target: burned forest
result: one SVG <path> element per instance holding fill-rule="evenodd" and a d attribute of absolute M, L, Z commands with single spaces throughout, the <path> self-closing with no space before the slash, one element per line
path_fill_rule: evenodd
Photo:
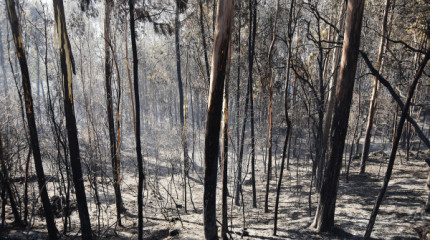
<path fill-rule="evenodd" d="M 0 240 L 145 239 L 233 240 L 243 239 L 430 239 L 430 53 L 430 2 L 425 0 L 145 0 L 2 0 L 0 6 Z"/>

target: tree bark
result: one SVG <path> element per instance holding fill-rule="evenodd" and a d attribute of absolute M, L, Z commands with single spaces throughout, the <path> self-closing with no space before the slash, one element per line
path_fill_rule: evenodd
<path fill-rule="evenodd" d="M 44 211 L 48 232 L 49 239 L 57 239 L 57 233 L 58 231 L 56 227 L 49 198 L 46 187 L 45 177 L 42 162 L 39 143 L 34 111 L 31 87 L 29 76 L 29 72 L 26 57 L 24 44 L 22 40 L 21 29 L 18 18 L 16 13 L 16 9 L 14 0 L 6 0 L 8 14 L 17 55 L 21 69 L 22 85 L 25 98 L 25 107 L 27 120 L 30 136 L 30 141 L 38 180 L 38 185 Z"/>
<path fill-rule="evenodd" d="M 214 239 L 218 239 L 216 221 L 216 193 L 217 171 L 217 163 L 219 144 L 219 136 L 223 96 L 224 82 L 228 59 L 229 45 L 231 37 L 234 6 L 234 0 L 227 0 L 225 1 L 218 1 L 217 5 L 216 26 L 212 57 L 211 76 L 211 80 L 208 103 L 204 158 L 205 166 L 204 170 L 205 174 L 204 179 L 204 230 L 206 239 L 210 240 Z"/>
<path fill-rule="evenodd" d="M 374 78 L 372 94 L 369 108 L 368 119 L 366 131 L 361 159 L 360 174 L 365 174 L 366 161 L 367 161 L 370 148 L 371 130 L 372 132 L 373 122 L 375 117 L 377 105 L 378 92 L 379 86 L 379 82 L 375 76 Z M 387 23 L 390 1 L 391 0 L 386 0 L 384 13 L 382 25 L 382 34 L 379 47 L 376 65 L 376 70 L 379 71 L 382 67 L 382 61 L 384 50 L 386 40 L 387 30 Z"/>
<path fill-rule="evenodd" d="M 112 79 L 112 60 L 110 48 L 111 43 L 111 39 L 110 22 L 111 14 L 114 4 L 112 0 L 105 0 L 105 5 L 104 36 L 105 40 L 104 48 L 105 52 L 105 82 L 107 113 L 108 121 L 109 137 L 111 160 L 113 179 L 113 185 L 115 194 L 115 198 L 117 219 L 117 224 L 121 227 L 121 215 L 122 201 L 119 183 L 118 168 L 119 168 L 118 159 L 116 139 L 113 111 Z"/>
<path fill-rule="evenodd" d="M 317 179 L 322 179 L 322 175 L 326 157 L 326 152 L 329 147 L 328 144 L 329 135 L 333 114 L 336 93 L 336 89 L 338 78 L 339 67 L 338 66 L 340 62 L 342 49 L 339 47 L 335 48 L 332 66 L 332 78 L 329 85 L 329 93 L 323 128 L 322 145 L 323 150 L 321 158 L 322 162 L 320 163 L 321 167 L 319 169 L 317 173 Z M 339 30 L 341 31 L 344 29 L 345 21 L 346 2 L 342 1 L 342 8 L 339 17 Z M 336 39 L 337 43 L 341 41 L 343 37 L 339 32 Z"/>
<path fill-rule="evenodd" d="M 64 102 L 64 108 L 69 146 L 71 165 L 72 170 L 79 215 L 81 226 L 82 238 L 88 240 L 92 239 L 92 235 L 90 219 L 89 217 L 82 171 L 78 138 L 77 134 L 78 134 L 77 130 L 73 99 L 72 76 L 72 70 L 74 74 L 74 62 L 72 54 L 71 47 L 67 33 L 63 2 L 62 0 L 53 0 L 54 14 L 56 24 L 56 28 L 59 47 L 62 73 Z"/>
<path fill-rule="evenodd" d="M 352 98 L 359 47 L 364 5 L 365 0 L 349 0 L 346 21 L 346 27 L 344 35 L 344 41 L 339 80 L 339 84 L 336 93 L 336 99 L 332 126 L 331 131 L 329 158 L 325 168 L 321 189 L 320 198 L 313 224 L 314 228 L 321 232 L 330 230 L 334 225 L 334 217 L 339 177 L 342 161 L 342 156 L 344 148 L 350 109 L 351 102 Z"/>
<path fill-rule="evenodd" d="M 289 157 L 289 149 L 287 150 L 291 133 L 291 127 L 292 129 L 291 121 L 288 114 L 288 90 L 290 78 L 291 55 L 292 51 L 292 38 L 293 34 L 292 23 L 293 19 L 292 18 L 295 5 L 295 0 L 291 0 L 289 12 L 288 29 L 288 42 L 287 49 L 288 53 L 287 60 L 286 73 L 285 84 L 284 103 L 284 107 L 285 115 L 287 126 L 287 132 L 285 138 L 283 149 L 282 156 L 280 171 L 276 195 L 274 215 L 274 221 L 273 234 L 275 237 L 277 233 L 278 213 L 279 203 L 279 199 L 282 183 L 283 176 L 283 172 L 285 167 L 285 159 L 288 153 L 288 159 Z"/>
<path fill-rule="evenodd" d="M 251 180 L 253 200 L 253 207 L 256 208 L 257 206 L 256 199 L 255 176 L 255 151 L 254 128 L 253 98 L 252 77 L 252 73 L 254 56 L 256 25 L 256 1 L 249 0 L 249 16 L 250 14 L 249 23 L 248 48 L 248 83 L 245 103 L 244 116 L 244 120 L 241 131 L 241 136 L 239 147 L 237 165 L 236 189 L 235 196 L 235 205 L 238 206 L 240 205 L 240 193 L 242 190 L 242 167 L 245 135 L 246 123 L 248 119 L 248 111 L 250 112 L 251 134 Z"/>
<path fill-rule="evenodd" d="M 202 42 L 204 55 L 206 70 L 208 81 L 210 81 L 210 69 L 209 64 L 207 51 L 206 36 L 204 26 L 204 18 L 203 5 L 202 1 L 204 0 L 199 0 L 199 5 L 200 15 L 199 17 L 200 29 L 202 37 Z"/>
<path fill-rule="evenodd" d="M 253 207 L 256 208 L 257 206 L 256 194 L 255 173 L 255 142 L 254 119 L 254 112 L 253 89 L 252 85 L 253 69 L 253 63 L 255 51 L 255 40 L 257 28 L 257 0 L 253 0 L 252 5 L 250 0 L 249 1 L 250 5 L 249 10 L 252 17 L 250 20 L 250 24 L 252 18 L 252 33 L 249 37 L 248 43 L 252 43 L 248 46 L 250 46 L 249 53 L 248 57 L 249 57 L 248 61 L 249 67 L 248 86 L 249 90 L 250 112 L 251 134 L 251 177 L 252 193 L 252 197 Z M 248 31 L 251 33 L 251 30 Z"/>
<path fill-rule="evenodd" d="M 183 0 L 177 0 L 175 15 L 175 42 L 176 58 L 177 76 L 179 96 L 179 110 L 181 126 L 185 132 L 184 106 L 184 93 L 182 80 L 181 73 L 181 65 L 180 46 L 179 35 L 180 27 L 179 16 L 181 12 L 180 3 L 178 3 Z M 185 136 L 182 139 L 183 149 L 183 153 L 184 161 L 183 159 L 184 182 L 183 186 L 184 194 L 184 200 L 185 212 L 186 210 L 186 204 L 187 194 L 186 189 L 187 185 L 186 182 L 188 178 L 188 161 L 187 144 Z"/>
<path fill-rule="evenodd" d="M 230 68 L 231 52 L 231 42 L 229 43 L 228 60 L 225 81 L 224 91 L 223 108 L 223 115 L 222 138 L 222 226 L 221 235 L 224 240 L 228 240 L 227 234 L 228 232 L 228 207 L 227 203 L 228 191 L 228 148 L 229 126 L 229 119 L 228 121 L 229 113 L 229 109 L 228 105 L 229 93 Z"/>
<path fill-rule="evenodd" d="M 143 239 L 143 185 L 144 179 L 143 164 L 143 160 L 141 148 L 140 123 L 140 108 L 139 89 L 138 66 L 138 61 L 136 41 L 135 27 L 134 10 L 134 0 L 128 0 L 130 15 L 130 28 L 132 47 L 133 66 L 134 88 L 135 110 L 136 123 L 135 124 L 135 133 L 136 147 L 138 167 L 138 193 L 137 197 L 138 207 L 138 239 L 141 240 Z"/>
<path fill-rule="evenodd" d="M 268 58 L 268 70 L 270 74 L 269 86 L 269 90 L 268 123 L 268 154 L 267 173 L 266 182 L 265 205 L 264 209 L 265 213 L 269 213 L 268 205 L 268 201 L 270 185 L 271 176 L 272 168 L 272 145 L 273 131 L 272 133 L 273 127 L 272 128 L 273 120 L 273 80 L 274 70 L 272 64 L 272 58 L 274 50 L 274 46 L 276 42 L 276 30 L 278 18 L 279 10 L 279 0 L 277 0 L 277 4 L 273 28 L 272 33 L 272 39 L 271 43 L 269 47 Z"/>
<path fill-rule="evenodd" d="M 1 43 L 2 35 L 2 31 L 0 28 L 0 64 L 2 69 L 3 75 L 3 86 L 4 96 L 6 97 L 8 94 L 8 89 L 7 78 L 6 71 L 4 63 L 4 55 L 3 44 Z"/>

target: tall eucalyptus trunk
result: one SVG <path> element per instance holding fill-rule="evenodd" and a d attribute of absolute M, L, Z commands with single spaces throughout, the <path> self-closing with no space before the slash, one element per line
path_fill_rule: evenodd
<path fill-rule="evenodd" d="M 91 224 L 89 216 L 83 177 L 81 163 L 77 128 L 75 115 L 72 82 L 72 72 L 75 72 L 74 62 L 70 42 L 68 36 L 64 11 L 63 0 L 53 0 L 54 15 L 56 24 L 57 37 L 59 46 L 61 67 L 62 73 L 64 112 L 65 112 L 66 124 L 70 156 L 72 172 L 80 221 L 81 226 L 82 238 L 88 240 L 92 240 L 92 235 Z"/>

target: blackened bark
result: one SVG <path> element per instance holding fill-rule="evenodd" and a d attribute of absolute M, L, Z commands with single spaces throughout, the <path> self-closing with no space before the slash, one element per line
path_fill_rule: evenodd
<path fill-rule="evenodd" d="M 257 206 L 256 194 L 255 173 L 255 142 L 254 119 L 254 112 L 253 89 L 252 85 L 253 73 L 253 62 L 255 51 L 255 41 L 257 29 L 257 0 L 253 0 L 252 9 L 252 22 L 253 20 L 252 27 L 252 42 L 249 57 L 249 74 L 248 79 L 249 83 L 248 88 L 249 86 L 250 108 L 250 112 L 251 134 L 251 178 L 253 206 L 255 209 Z M 251 13 L 251 6 L 250 8 L 250 15 Z"/>
<path fill-rule="evenodd" d="M 364 4 L 365 0 L 349 0 L 345 31 L 342 57 L 338 88 L 336 94 L 336 100 L 331 133 L 329 157 L 324 170 L 324 174 L 322 183 L 319 203 L 313 225 L 318 231 L 329 231 L 334 225 L 334 220 L 335 206 L 337 194 L 339 176 L 342 162 L 342 157 L 346 135 L 355 77 L 360 40 Z"/>
<path fill-rule="evenodd" d="M 204 156 L 205 166 L 204 170 L 205 174 L 204 179 L 204 226 L 205 236 L 207 240 L 218 239 L 216 221 L 216 194 L 217 172 L 217 162 L 219 146 L 219 137 L 221 118 L 223 96 L 224 82 L 228 58 L 229 44 L 231 37 L 233 13 L 234 9 L 234 0 L 227 0 L 225 1 L 218 1 L 217 7 L 216 24 L 216 29 L 214 39 L 211 72 L 211 81 L 208 102 L 207 119 Z"/>
<path fill-rule="evenodd" d="M 180 47 L 179 34 L 180 27 L 179 16 L 181 12 L 180 1 L 182 0 L 178 0 L 176 5 L 175 18 L 175 41 L 176 59 L 177 75 L 180 107 L 179 105 L 180 113 L 180 118 L 181 126 L 185 132 L 185 128 L 184 109 L 184 93 L 182 80 L 181 73 L 181 64 Z M 184 192 L 184 200 L 185 212 L 186 210 L 187 193 L 186 189 L 187 185 L 186 183 L 188 178 L 188 158 L 186 137 L 184 131 L 183 140 L 183 154 L 184 160 L 183 164 L 184 176 L 183 180 L 184 180 L 183 188 Z"/>
<path fill-rule="evenodd" d="M 317 60 L 318 62 L 319 76 L 318 89 L 319 91 L 317 103 L 318 105 L 318 120 L 316 137 L 315 146 L 315 159 L 314 164 L 313 174 L 316 178 L 316 187 L 319 192 L 321 185 L 321 178 L 317 178 L 322 174 L 318 174 L 314 169 L 319 171 L 317 172 L 322 172 L 324 167 L 325 162 L 325 158 L 323 152 L 323 147 L 322 142 L 323 134 L 324 112 L 325 91 L 324 82 L 324 56 L 321 36 L 320 17 L 317 20 L 317 31 L 318 39 L 317 43 L 318 47 L 318 52 L 319 52 Z"/>
<path fill-rule="evenodd" d="M 341 54 L 342 48 L 335 48 L 333 55 L 332 69 L 331 71 L 332 79 L 330 79 L 328 100 L 326 106 L 326 110 L 323 128 L 322 143 L 322 153 L 320 165 L 323 166 L 317 170 L 317 179 L 322 179 L 323 169 L 324 164 L 325 166 L 326 153 L 328 148 L 328 144 L 329 134 L 331 126 L 333 114 L 334 105 L 335 101 L 336 88 L 338 79 L 339 65 L 341 58 Z M 345 20 L 346 2 L 342 2 L 341 11 L 339 15 L 339 31 L 344 30 Z M 340 31 L 336 38 L 336 42 L 341 42 L 343 37 Z"/>
<path fill-rule="evenodd" d="M 14 0 L 6 0 L 8 14 L 17 54 L 21 70 L 22 83 L 25 99 L 25 106 L 28 128 L 29 128 L 30 140 L 38 181 L 38 185 L 43 207 L 45 214 L 45 218 L 47 225 L 49 239 L 57 239 L 57 233 L 58 231 L 56 227 L 49 198 L 46 187 L 45 177 L 42 162 L 35 119 L 31 87 L 27 62 L 25 52 L 25 47 L 22 38 L 20 25 L 18 19 Z"/>
<path fill-rule="evenodd" d="M 287 152 L 288 140 L 290 139 L 291 129 L 292 128 L 291 121 L 288 114 L 288 90 L 290 78 L 291 55 L 292 51 L 292 38 L 293 34 L 292 23 L 293 19 L 292 18 L 295 4 L 295 0 L 291 0 L 289 12 L 288 29 L 288 43 L 287 48 L 288 54 L 287 58 L 286 75 L 285 84 L 284 103 L 284 107 L 285 115 L 287 126 L 287 132 L 286 134 L 283 148 L 281 165 L 278 183 L 275 203 L 274 218 L 274 222 L 273 235 L 275 236 L 277 233 L 278 211 L 279 205 L 279 199 L 282 183 L 284 167 L 285 167 L 285 159 L 288 153 L 288 159 L 289 157 L 289 152 Z"/>
<path fill-rule="evenodd" d="M 236 89 L 236 120 L 235 118 L 236 124 L 236 148 L 239 149 L 240 137 L 239 133 L 240 131 L 240 93 L 241 67 L 241 14 L 239 14 L 238 19 L 237 40 L 238 38 L 237 57 L 237 63 L 238 61 L 237 68 Z M 240 152 L 236 151 L 236 160 L 239 159 L 239 153 Z M 238 9 L 241 9 L 241 1 L 239 1 L 238 4 Z"/>
<path fill-rule="evenodd" d="M 224 104 L 223 109 L 224 113 L 223 115 L 222 150 L 222 224 L 221 235 L 224 240 L 228 240 L 227 234 L 228 232 L 228 208 L 227 204 L 228 188 L 227 184 L 228 182 L 228 147 L 229 127 L 229 123 L 228 119 L 229 115 L 229 109 L 228 105 L 229 91 L 230 68 L 231 52 L 231 41 L 230 43 L 229 50 L 228 55 L 229 53 L 228 60 L 228 64 L 226 72 L 226 77 L 224 89 L 224 98 L 223 100 Z"/>
<path fill-rule="evenodd" d="M 118 167 L 119 169 L 117 147 L 114 122 L 113 109 L 112 81 L 112 60 L 110 48 L 111 43 L 110 28 L 110 21 L 112 9 L 114 4 L 112 0 L 106 0 L 105 5 L 104 38 L 105 36 L 105 76 L 106 98 L 107 111 L 108 121 L 109 135 L 110 147 L 111 161 L 113 177 L 113 185 L 115 194 L 115 198 L 117 218 L 117 224 L 121 226 L 121 217 L 122 201 L 119 182 Z"/>
<path fill-rule="evenodd" d="M 181 74 L 181 68 L 180 47 L 179 36 L 180 24 L 179 19 L 180 9 L 177 3 L 175 14 L 175 41 L 176 61 L 176 67 L 177 73 L 178 87 L 179 93 L 180 107 L 179 105 L 180 113 L 179 111 L 181 124 L 183 127 L 184 119 L 184 108 L 183 110 L 184 102 L 184 95 L 182 79 Z"/>
<path fill-rule="evenodd" d="M 246 124 L 248 116 L 248 111 L 250 96 L 250 86 L 252 83 L 248 81 L 248 86 L 245 103 L 245 107 L 244 120 L 241 131 L 241 136 L 239 148 L 239 155 L 237 161 L 237 169 L 236 184 L 235 201 L 235 205 L 238 206 L 240 205 L 240 193 L 242 190 L 242 166 L 243 156 L 244 146 L 245 132 Z"/>
<path fill-rule="evenodd" d="M 54 11 L 60 54 L 62 74 L 63 86 L 64 108 L 69 146 L 71 165 L 74 184 L 79 215 L 81 226 L 82 238 L 88 240 L 92 239 L 91 223 L 90 222 L 83 179 L 77 130 L 73 99 L 72 76 L 72 69 L 74 71 L 74 63 L 70 44 L 66 28 L 66 23 L 65 19 L 63 1 L 61 0 L 53 0 Z"/>
<path fill-rule="evenodd" d="M 140 123 L 140 108 L 139 89 L 138 66 L 138 61 L 136 41 L 135 27 L 134 10 L 134 0 L 129 0 L 130 22 L 130 27 L 132 47 L 133 67 L 134 86 L 135 112 L 136 121 L 135 132 L 136 147 L 138 167 L 138 194 L 137 198 L 138 204 L 138 239 L 141 240 L 143 239 L 143 184 L 144 180 L 143 163 L 143 159 L 141 149 Z"/>
<path fill-rule="evenodd" d="M 6 97 L 8 93 L 8 89 L 7 78 L 6 71 L 4 63 L 4 53 L 2 41 L 1 42 L 2 36 L 2 31 L 0 28 L 0 64 L 2 69 L 3 75 L 3 86 L 4 96 Z"/>
<path fill-rule="evenodd" d="M 268 202 L 270 183 L 271 179 L 272 167 L 272 150 L 273 126 L 272 128 L 273 122 L 273 80 L 274 70 L 272 64 L 272 58 L 274 49 L 274 45 L 276 41 L 276 31 L 279 9 L 279 0 L 277 0 L 277 4 L 276 11 L 272 33 L 272 39 L 271 43 L 269 47 L 268 58 L 268 70 L 270 74 L 269 89 L 268 88 L 269 94 L 269 105 L 268 110 L 269 114 L 268 119 L 268 129 L 269 133 L 268 142 L 268 161 L 267 168 L 266 187 L 265 202 L 265 206 L 264 210 L 266 213 L 269 212 L 268 206 Z"/>
<path fill-rule="evenodd" d="M 199 0 L 199 6 L 200 14 L 199 19 L 201 35 L 202 35 L 202 40 L 204 55 L 206 69 L 208 81 L 210 81 L 210 68 L 209 64 L 207 51 L 206 36 L 204 26 L 204 20 L 203 15 L 204 17 L 203 9 L 203 5 L 202 1 L 204 0 Z"/>

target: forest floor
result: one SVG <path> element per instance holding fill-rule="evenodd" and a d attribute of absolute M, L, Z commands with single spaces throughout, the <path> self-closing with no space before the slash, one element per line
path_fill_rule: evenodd
<path fill-rule="evenodd" d="M 276 156 L 273 175 L 270 185 L 269 205 L 270 213 L 264 213 L 265 176 L 262 155 L 257 160 L 256 174 L 257 192 L 257 208 L 252 208 L 252 191 L 250 183 L 246 180 L 243 188 L 244 208 L 235 206 L 233 198 L 229 197 L 229 223 L 230 237 L 240 240 L 244 225 L 248 234 L 242 239 L 361 239 L 364 234 L 373 205 L 380 188 L 385 173 L 389 152 L 371 152 L 366 175 L 358 175 L 359 158 L 353 158 L 348 184 L 343 167 L 340 179 L 335 216 L 335 228 L 331 233 L 319 234 L 309 227 L 312 222 L 316 209 L 318 197 L 314 188 L 309 198 L 311 165 L 307 159 L 291 160 L 289 171 L 285 171 L 280 200 L 278 224 L 278 236 L 272 236 L 274 203 L 280 160 L 280 153 Z M 145 170 L 147 174 L 144 199 L 144 229 L 145 239 L 204 239 L 202 208 L 203 191 L 201 159 L 195 161 L 195 169 L 191 171 L 188 192 L 187 211 L 182 197 L 183 187 L 180 171 L 181 160 L 157 151 L 153 153 L 157 158 L 145 157 Z M 402 150 L 397 158 L 389 186 L 378 215 L 372 235 L 374 239 L 419 239 L 414 228 L 430 223 L 430 215 L 423 213 L 422 209 L 428 195 L 425 185 L 429 170 L 424 160 L 430 158 L 430 151 L 412 151 L 408 162 L 405 161 L 405 155 Z M 123 227 L 116 226 L 115 204 L 113 191 L 109 177 L 97 178 L 100 206 L 100 212 L 95 204 L 93 187 L 86 178 L 86 187 L 93 231 L 102 239 L 137 239 L 137 180 L 136 165 L 132 150 L 122 152 L 122 196 L 126 211 L 122 216 Z M 46 239 L 45 220 L 41 217 L 39 201 L 36 206 L 30 208 L 31 227 L 23 228 L 12 225 L 12 214 L 7 206 L 6 211 L 6 227 L 0 230 L 0 239 Z M 77 210 L 71 213 L 71 230 L 61 239 L 79 239 L 79 220 Z M 221 178 L 219 178 L 217 188 L 217 218 L 221 222 Z M 54 178 L 48 185 L 50 196 L 59 195 L 59 181 Z M 37 201 L 36 182 L 33 176 L 30 187 L 30 203 Z M 234 196 L 233 172 L 229 172 L 230 176 L 229 193 Z M 63 230 L 63 217 L 56 218 L 58 230 Z M 250 169 L 247 158 L 243 164 Z M 249 180 L 249 173 L 243 178 Z M 106 170 L 109 176 L 110 170 Z"/>

